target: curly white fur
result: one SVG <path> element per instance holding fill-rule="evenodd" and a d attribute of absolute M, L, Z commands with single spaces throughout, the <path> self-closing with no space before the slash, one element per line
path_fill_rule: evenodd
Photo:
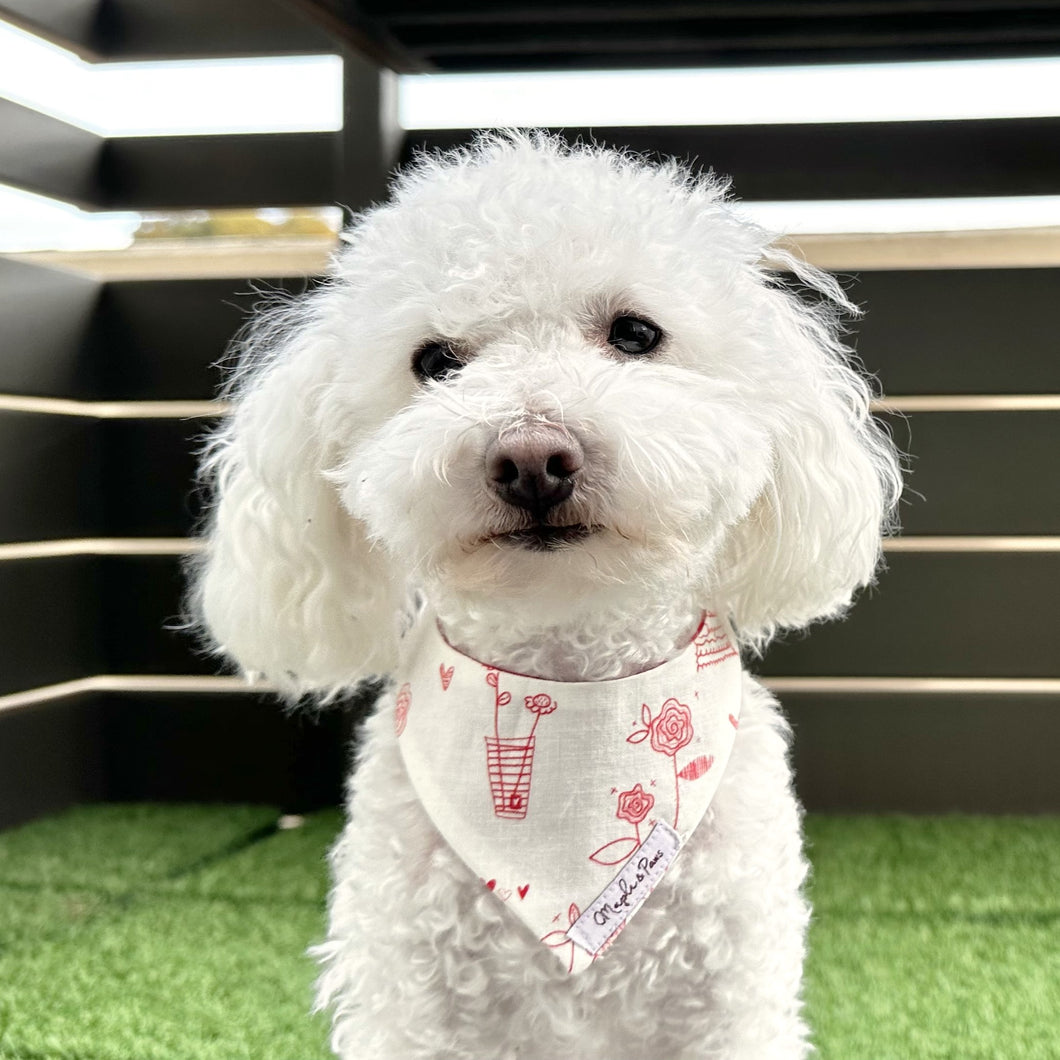
<path fill-rule="evenodd" d="M 634 673 L 668 657 L 685 644 L 706 600 L 729 615 L 746 649 L 759 651 L 777 631 L 839 615 L 873 574 L 900 484 L 893 448 L 869 416 L 870 391 L 835 335 L 834 308 L 850 308 L 833 280 L 771 246 L 770 236 L 738 216 L 719 182 L 590 147 L 568 148 L 542 134 L 484 137 L 470 150 L 421 159 L 399 179 L 392 202 L 363 214 L 320 292 L 252 329 L 234 391 L 235 413 L 208 446 L 204 467 L 218 497 L 193 600 L 217 647 L 290 693 L 330 696 L 394 665 L 401 605 L 410 590 L 428 594 L 452 643 L 489 664 L 554 679 L 597 679 Z M 503 1060 L 802 1057 L 808 1051 L 798 995 L 808 911 L 800 890 L 805 871 L 786 755 L 787 727 L 770 696 L 748 678 L 737 743 L 716 800 L 676 865 L 607 957 L 573 978 L 474 880 L 437 834 L 408 784 L 396 746 L 387 695 L 367 725 L 350 787 L 349 824 L 333 855 L 334 887 L 318 1002 L 334 1010 L 333 1047 L 346 1059 Z M 527 429 L 576 438 L 585 457 L 572 494 L 549 516 L 556 524 L 585 526 L 587 536 L 556 549 L 530 550 L 506 535 L 526 528 L 528 513 L 499 497 L 483 467 L 488 447 Z M 607 344 L 609 324 L 619 314 L 650 319 L 665 337 L 651 357 L 630 358 Z M 414 352 L 428 341 L 447 340 L 465 364 L 443 381 L 420 383 L 411 369 Z M 775 276 L 784 267 L 817 293 L 816 307 L 798 300 Z"/>

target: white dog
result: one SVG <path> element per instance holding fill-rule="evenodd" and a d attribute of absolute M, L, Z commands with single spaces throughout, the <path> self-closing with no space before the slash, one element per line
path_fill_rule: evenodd
<path fill-rule="evenodd" d="M 205 466 L 217 498 L 194 600 L 216 648 L 295 695 L 335 696 L 370 675 L 396 675 L 365 727 L 349 792 L 349 823 L 332 856 L 334 885 L 317 1002 L 333 1010 L 332 1048 L 345 1060 L 509 1060 L 804 1057 L 810 1048 L 799 1008 L 807 917 L 799 816 L 786 757 L 788 728 L 773 698 L 741 670 L 734 646 L 753 656 L 778 632 L 839 615 L 872 574 L 901 483 L 892 446 L 869 416 L 870 389 L 835 336 L 835 308 L 851 308 L 832 279 L 788 256 L 726 200 L 722 183 L 590 147 L 569 148 L 542 134 L 484 137 L 470 150 L 421 159 L 398 179 L 392 203 L 366 211 L 348 235 L 325 287 L 292 308 L 269 316 L 247 337 L 230 419 L 208 447 Z M 506 789 L 498 756 L 518 743 L 523 764 Z M 774 274 L 783 268 L 816 293 L 804 304 Z M 589 942 L 572 942 L 575 921 L 593 912 Z M 450 697 L 455 661 L 472 691 Z M 535 898 L 552 931 L 523 916 Z M 663 690 L 675 673 L 709 683 Z M 577 808 L 596 800 L 592 837 Z M 642 824 L 666 858 L 658 869 Z M 623 759 L 601 765 L 604 743 Z M 567 905 L 567 878 L 584 887 Z M 458 800 L 483 798 L 479 816 Z"/>

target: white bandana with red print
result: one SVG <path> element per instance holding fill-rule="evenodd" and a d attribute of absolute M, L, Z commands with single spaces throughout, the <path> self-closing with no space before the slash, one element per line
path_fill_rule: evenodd
<path fill-rule="evenodd" d="M 447 643 L 431 610 L 424 609 L 404 639 L 405 661 L 398 675 L 395 720 L 399 745 L 412 785 L 440 834 L 480 880 L 573 973 L 599 958 L 658 883 L 705 814 L 721 780 L 736 737 L 741 697 L 741 665 L 726 620 L 708 611 L 692 642 L 679 655 L 648 671 L 627 677 L 595 682 L 558 682 L 523 676 L 491 667 L 460 653 Z"/>

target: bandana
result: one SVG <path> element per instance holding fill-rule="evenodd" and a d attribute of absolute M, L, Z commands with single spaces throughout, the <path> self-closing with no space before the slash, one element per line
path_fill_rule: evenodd
<path fill-rule="evenodd" d="M 728 625 L 720 616 L 708 611 L 692 642 L 679 655 L 641 674 L 595 682 L 559 682 L 524 676 L 482 664 L 448 645 L 430 608 L 424 608 L 405 638 L 405 663 L 399 671 L 394 721 L 400 748 L 414 790 L 441 835 L 481 881 L 572 973 L 586 968 L 602 954 L 655 887 L 704 816 L 719 785 L 735 740 L 741 699 L 741 666 Z"/>

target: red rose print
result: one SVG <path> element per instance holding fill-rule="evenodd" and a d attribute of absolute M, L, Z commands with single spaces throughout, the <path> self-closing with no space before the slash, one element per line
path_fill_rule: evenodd
<path fill-rule="evenodd" d="M 531 696 L 524 697 L 526 710 L 527 709 L 539 716 L 552 713 L 556 710 L 557 704 L 553 701 L 549 695 L 541 693 Z"/>
<path fill-rule="evenodd" d="M 632 790 L 623 792 L 619 795 L 617 817 L 637 826 L 642 823 L 653 807 L 655 800 L 653 795 L 644 792 L 642 786 L 639 782 Z"/>
<path fill-rule="evenodd" d="M 398 737 L 401 736 L 406 726 L 408 713 L 411 703 L 411 690 L 409 682 L 401 686 L 396 699 L 394 721 L 395 719 L 395 730 Z"/>
<path fill-rule="evenodd" d="M 641 783 L 637 783 L 633 789 L 621 792 L 618 798 L 617 818 L 626 821 L 634 826 L 635 835 L 624 836 L 606 843 L 588 856 L 590 860 L 600 865 L 611 866 L 620 864 L 628 859 L 641 845 L 640 825 L 654 807 L 655 799 L 653 795 L 645 792 Z"/>
<path fill-rule="evenodd" d="M 674 698 L 666 700 L 659 715 L 651 723 L 649 728 L 651 745 L 655 751 L 674 757 L 677 752 L 691 742 L 693 735 L 691 712 L 688 706 L 680 703 Z"/>
<path fill-rule="evenodd" d="M 658 715 L 653 718 L 651 708 L 644 702 L 641 706 L 641 728 L 637 728 L 634 721 L 634 730 L 626 738 L 627 743 L 638 744 L 650 739 L 652 749 L 671 758 L 673 766 L 675 791 L 675 809 L 673 827 L 677 829 L 680 812 L 680 781 L 698 779 L 709 771 L 715 761 L 711 755 L 701 755 L 679 769 L 677 761 L 677 753 L 692 741 L 694 734 L 691 712 L 688 706 L 671 697 L 664 702 Z M 590 859 L 605 863 L 599 856 L 606 847 L 590 855 Z M 638 830 L 637 841 L 639 846 L 639 822 L 634 822 Z M 621 799 L 619 817 L 623 817 Z M 730 714 L 730 721 L 736 722 Z"/>

